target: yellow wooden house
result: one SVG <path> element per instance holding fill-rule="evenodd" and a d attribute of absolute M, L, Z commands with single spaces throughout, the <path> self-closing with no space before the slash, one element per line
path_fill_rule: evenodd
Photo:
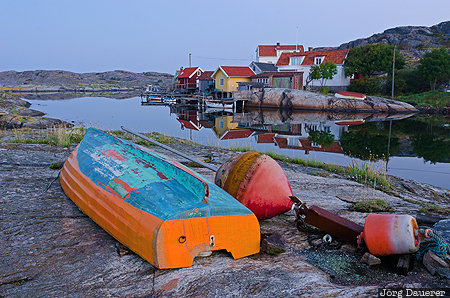
<path fill-rule="evenodd" d="M 254 71 L 250 67 L 246 66 L 219 66 L 212 76 L 215 81 L 215 86 L 216 90 L 223 92 L 232 92 L 238 90 L 238 82 L 251 82 L 251 76 L 255 75 Z"/>

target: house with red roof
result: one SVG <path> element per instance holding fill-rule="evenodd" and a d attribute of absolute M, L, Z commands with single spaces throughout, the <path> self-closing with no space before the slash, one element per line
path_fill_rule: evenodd
<path fill-rule="evenodd" d="M 345 76 L 343 65 L 348 53 L 348 50 L 315 51 L 311 48 L 305 52 L 286 52 L 281 54 L 276 64 L 280 72 L 303 72 L 303 86 L 306 86 L 306 81 L 310 73 L 310 70 L 313 65 L 319 65 L 323 63 L 330 62 L 334 63 L 337 67 L 337 74 L 331 79 L 326 81 L 326 86 L 331 90 L 336 91 L 345 90 L 350 83 L 350 78 Z M 309 83 L 309 87 L 315 88 L 319 88 L 320 84 L 319 80 L 314 80 Z"/>
<path fill-rule="evenodd" d="M 215 81 L 215 89 L 222 92 L 226 95 L 231 92 L 238 90 L 238 82 L 252 82 L 251 77 L 256 74 L 250 67 L 246 66 L 219 66 L 216 71 L 211 75 Z"/>
<path fill-rule="evenodd" d="M 276 64 L 278 60 L 282 53 L 299 52 L 304 52 L 304 47 L 301 45 L 282 45 L 278 42 L 277 44 L 273 45 L 258 45 L 256 51 L 256 62 L 269 63 Z"/>
<path fill-rule="evenodd" d="M 176 89 L 183 89 L 189 91 L 193 91 L 197 89 L 198 88 L 199 80 L 200 76 L 202 75 L 204 71 L 199 67 L 190 67 L 188 68 L 182 68 L 181 67 L 179 71 L 177 71 L 178 75 L 176 77 L 177 82 L 176 83 Z"/>

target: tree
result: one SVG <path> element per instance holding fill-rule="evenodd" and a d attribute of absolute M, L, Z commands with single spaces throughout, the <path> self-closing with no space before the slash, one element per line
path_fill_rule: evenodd
<path fill-rule="evenodd" d="M 308 85 L 314 80 L 316 80 L 320 79 L 320 70 L 318 65 L 315 65 L 311 66 L 309 73 L 306 80 L 306 89 L 308 89 Z"/>
<path fill-rule="evenodd" d="M 386 158 L 387 150 L 387 142 L 388 144 L 387 136 L 374 132 L 358 130 L 343 132 L 340 138 L 340 144 L 345 155 L 358 158 L 364 160 L 377 160 Z M 392 156 L 398 149 L 400 145 L 399 139 L 392 136 L 390 144 L 390 152 L 389 156 Z"/>
<path fill-rule="evenodd" d="M 390 73 L 392 72 L 393 50 L 393 46 L 384 44 L 370 44 L 368 45 L 354 48 L 350 50 L 344 64 L 345 74 L 346 76 L 350 76 L 356 73 L 368 77 L 372 77 L 376 72 Z M 398 69 L 404 68 L 405 60 L 403 56 L 397 48 L 395 54 L 395 68 Z"/>
<path fill-rule="evenodd" d="M 332 145 L 334 141 L 334 137 L 330 132 L 324 131 L 314 130 L 310 130 L 309 133 L 308 140 L 310 141 L 318 144 L 325 148 L 330 146 Z"/>
<path fill-rule="evenodd" d="M 411 138 L 414 154 L 415 152 L 418 157 L 422 157 L 425 161 L 428 161 L 434 164 L 438 162 L 448 162 L 450 155 L 450 142 L 447 137 L 431 134 L 419 133 Z"/>
<path fill-rule="evenodd" d="M 444 82 L 448 82 L 450 78 L 450 50 L 442 47 L 442 48 L 435 49 L 427 53 L 420 59 L 420 63 L 418 67 L 419 71 L 423 78 L 427 80 L 430 84 L 430 89 L 435 90 L 437 83 Z"/>
<path fill-rule="evenodd" d="M 330 61 L 320 64 L 319 69 L 320 76 L 321 82 L 321 87 L 323 87 L 326 81 L 333 78 L 333 76 L 337 74 L 337 67 L 333 62 L 329 62 Z"/>
<path fill-rule="evenodd" d="M 335 74 L 337 74 L 337 66 L 332 62 L 328 61 L 319 65 L 315 65 L 311 66 L 310 71 L 308 77 L 306 81 L 307 85 L 313 80 L 320 80 L 321 87 L 323 87 L 325 83 L 328 79 L 332 79 Z"/>

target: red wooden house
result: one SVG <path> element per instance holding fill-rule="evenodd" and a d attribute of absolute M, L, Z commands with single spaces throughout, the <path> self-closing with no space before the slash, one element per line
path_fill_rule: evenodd
<path fill-rule="evenodd" d="M 176 78 L 177 82 L 176 85 L 176 89 L 184 89 L 190 91 L 192 91 L 198 88 L 198 81 L 199 77 L 203 74 L 204 71 L 199 67 L 191 67 L 187 68 L 184 68 L 186 69 L 181 68 L 179 73 Z"/>

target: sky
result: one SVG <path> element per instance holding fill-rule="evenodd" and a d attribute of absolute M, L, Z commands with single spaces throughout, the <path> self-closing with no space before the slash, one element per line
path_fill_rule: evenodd
<path fill-rule="evenodd" d="M 210 0 L 158 1 L 146 0 L 0 0 L 0 71 L 13 70 L 19 71 L 44 69 L 51 70 L 67 70 L 77 72 L 99 72 L 118 69 L 138 72 L 153 71 L 173 74 L 177 68 L 189 66 L 189 52 L 193 66 L 199 66 L 206 70 L 214 70 L 220 65 L 248 65 L 255 57 L 255 51 L 258 44 L 293 44 L 298 43 L 308 47 L 336 46 L 355 39 L 367 37 L 393 27 L 410 25 L 431 26 L 450 19 L 450 0 L 409 1 L 399 0 L 320 0 L 310 1 L 298 0 L 218 1 Z"/>

